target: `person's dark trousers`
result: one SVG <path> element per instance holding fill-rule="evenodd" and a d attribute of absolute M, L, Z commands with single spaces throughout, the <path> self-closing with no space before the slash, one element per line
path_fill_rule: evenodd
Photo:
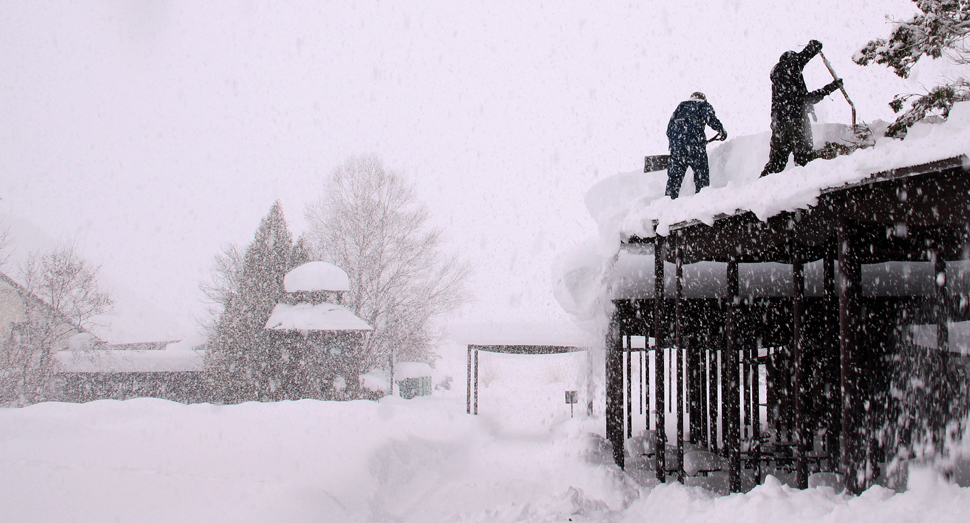
<path fill-rule="evenodd" d="M 767 175 L 783 171 L 787 164 L 789 155 L 794 153 L 794 162 L 801 167 L 816 158 L 813 152 L 813 139 L 810 127 L 806 129 L 807 125 L 772 124 L 773 133 L 771 137 L 769 159 L 760 176 L 763 177 Z"/>
<path fill-rule="evenodd" d="M 674 199 L 678 198 L 680 190 L 687 167 L 691 168 L 694 174 L 695 192 L 699 192 L 703 188 L 709 186 L 709 167 L 706 146 L 688 146 L 675 148 L 671 150 L 668 172 L 668 180 L 666 188 L 666 195 Z"/>

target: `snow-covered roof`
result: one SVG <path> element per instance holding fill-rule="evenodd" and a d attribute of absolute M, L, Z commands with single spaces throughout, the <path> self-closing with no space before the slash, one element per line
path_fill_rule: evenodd
<path fill-rule="evenodd" d="M 265 327 L 267 329 L 284 331 L 288 330 L 303 331 L 367 331 L 374 330 L 365 321 L 343 306 L 329 303 L 312 304 L 308 303 L 301 303 L 294 305 L 281 303 L 276 305 Z"/>
<path fill-rule="evenodd" d="M 164 350 L 99 350 L 59 351 L 55 356 L 61 373 L 94 373 L 173 372 L 202 372 L 204 368 L 203 356 L 201 352 L 176 344 L 171 344 Z"/>
<path fill-rule="evenodd" d="M 394 374 L 395 380 L 401 380 L 411 378 L 418 378 L 433 375 L 433 370 L 429 364 L 420 362 L 396 362 L 394 369 Z"/>
<path fill-rule="evenodd" d="M 872 124 L 876 146 L 830 160 L 817 160 L 802 168 L 791 163 L 785 171 L 759 179 L 760 173 L 768 157 L 770 133 L 739 137 L 710 150 L 711 186 L 694 195 L 690 178 L 676 201 L 664 196 L 667 172 L 638 173 L 622 173 L 602 181 L 588 191 L 585 204 L 598 225 L 603 244 L 603 254 L 612 256 L 623 240 L 633 236 L 651 237 L 655 234 L 667 235 L 671 227 L 681 223 L 699 222 L 711 225 L 717 217 L 750 211 L 763 221 L 782 212 L 810 208 L 824 190 L 858 182 L 874 174 L 899 168 L 970 154 L 970 101 L 954 105 L 946 123 L 916 123 L 903 141 L 882 137 L 885 123 Z M 817 148 L 827 141 L 842 141 L 849 131 L 845 125 L 819 124 L 813 127 Z"/>
<path fill-rule="evenodd" d="M 288 272 L 284 278 L 284 287 L 287 292 L 309 292 L 322 291 L 341 292 L 350 290 L 349 279 L 345 271 L 330 263 L 321 261 L 312 261 L 304 264 Z"/>

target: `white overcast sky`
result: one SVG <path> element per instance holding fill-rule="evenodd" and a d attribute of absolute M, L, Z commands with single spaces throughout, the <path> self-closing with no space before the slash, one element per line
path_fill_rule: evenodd
<path fill-rule="evenodd" d="M 770 96 L 768 73 L 782 52 L 819 38 L 865 121 L 893 116 L 887 105 L 893 94 L 932 85 L 932 78 L 898 79 L 882 66 L 857 67 L 850 55 L 871 38 L 890 34 L 885 15 L 907 16 L 916 8 L 905 0 L 880 1 L 512 2 L 328 2 L 0 1 L 0 213 L 29 220 L 56 239 L 74 239 L 87 257 L 102 264 L 106 276 L 187 325 L 200 310 L 198 283 L 207 277 L 213 255 L 227 242 L 248 243 L 274 200 L 280 199 L 295 235 L 305 229 L 304 205 L 320 196 L 321 179 L 351 154 L 374 153 L 411 180 L 450 240 L 448 245 L 477 267 L 471 285 L 478 298 L 456 321 L 568 322 L 552 297 L 553 266 L 562 254 L 596 233 L 582 202 L 586 189 L 605 176 L 642 168 L 642 156 L 666 151 L 665 124 L 675 105 L 696 90 L 705 91 L 731 136 L 768 131 Z M 849 122 L 845 100 L 833 95 L 818 107 L 823 121 Z M 805 71 L 810 90 L 831 80 L 817 59 Z"/>

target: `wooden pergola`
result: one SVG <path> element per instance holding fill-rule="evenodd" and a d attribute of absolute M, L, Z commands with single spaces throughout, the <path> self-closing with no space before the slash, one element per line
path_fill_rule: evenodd
<path fill-rule="evenodd" d="M 467 349 L 467 380 L 466 397 L 467 405 L 466 409 L 468 414 L 478 415 L 479 385 L 479 351 L 505 354 L 536 355 L 562 354 L 587 350 L 581 347 L 556 345 L 490 345 L 468 344 Z"/>
<path fill-rule="evenodd" d="M 777 434 L 789 446 L 797 487 L 807 488 L 809 461 L 823 457 L 843 476 L 848 492 L 859 493 L 871 485 L 877 444 L 866 422 L 866 405 L 872 391 L 886 380 L 885 355 L 894 351 L 900 324 L 918 311 L 931 310 L 929 323 L 937 325 L 937 350 L 948 350 L 948 322 L 970 320 L 966 299 L 962 300 L 947 287 L 946 262 L 966 259 L 970 224 L 970 160 L 962 156 L 875 174 L 855 184 L 824 190 L 812 208 L 782 213 L 762 221 L 749 211 L 717 218 L 712 225 L 685 223 L 672 227 L 668 236 L 630 237 L 623 247 L 654 253 L 654 295 L 640 299 L 614 299 L 614 311 L 606 342 L 606 402 L 607 436 L 613 446 L 615 463 L 624 467 L 624 441 L 633 434 L 630 353 L 640 350 L 654 353 L 652 380 L 656 414 L 646 419 L 647 431 L 655 427 L 658 449 L 665 449 L 664 360 L 677 366 L 676 386 L 669 387 L 677 403 L 677 462 L 672 470 L 665 464 L 665 451 L 655 452 L 657 478 L 662 482 L 670 472 L 682 480 L 685 442 L 717 453 L 726 459 L 731 491 L 741 491 L 741 470 L 747 462 L 760 471 L 762 439 L 759 368 L 764 365 L 767 375 L 767 415 Z M 935 289 L 931 295 L 866 295 L 862 286 L 862 265 L 914 261 L 933 263 Z M 742 295 L 739 289 L 739 264 L 783 263 L 790 272 L 791 290 L 783 295 Z M 686 298 L 684 289 L 693 283 L 684 277 L 684 266 L 700 262 L 723 263 L 723 284 L 716 297 Z M 806 295 L 805 265 L 819 260 L 822 265 L 822 292 Z M 658 259 L 674 265 L 674 295 L 665 294 L 665 267 Z M 815 434 L 824 433 L 824 456 L 815 451 Z M 632 335 L 654 340 L 634 349 Z M 746 450 L 742 452 L 742 425 L 747 429 Z"/>

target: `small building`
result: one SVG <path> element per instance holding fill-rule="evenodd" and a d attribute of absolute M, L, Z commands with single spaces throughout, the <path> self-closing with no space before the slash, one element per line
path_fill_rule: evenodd
<path fill-rule="evenodd" d="M 412 399 L 419 396 L 427 396 L 431 395 L 433 387 L 433 370 L 429 364 L 420 362 L 397 362 L 394 367 L 394 380 L 397 385 L 400 396 L 405 399 Z"/>
<path fill-rule="evenodd" d="M 111 344 L 66 318 L 55 316 L 58 326 L 53 346 L 56 350 L 52 364 L 53 378 L 44 397 L 68 402 L 84 402 L 105 399 L 128 399 L 138 397 L 153 397 L 188 403 L 207 401 L 201 354 L 186 344 L 174 341 Z M 22 333 L 31 314 L 46 315 L 51 313 L 50 306 L 7 275 L 0 273 L 0 339 L 5 342 Z M 13 401 L 12 391 L 5 387 L 0 390 L 0 403 Z"/>
<path fill-rule="evenodd" d="M 96 349 L 63 350 L 56 353 L 58 400 L 69 402 L 85 402 L 103 399 L 122 400 L 143 397 L 159 398 L 184 403 L 196 403 L 208 401 L 208 389 L 204 375 L 203 354 L 185 343 L 177 342 L 158 342 L 152 343 L 113 345 L 99 345 Z"/>
<path fill-rule="evenodd" d="M 285 296 L 274 308 L 265 326 L 286 353 L 283 388 L 290 399 L 305 397 L 337 398 L 345 397 L 345 388 L 352 395 L 359 391 L 360 374 L 356 365 L 357 353 L 364 344 L 373 328 L 341 303 L 343 293 L 350 290 L 349 279 L 343 270 L 328 262 L 314 261 L 302 265 L 290 271 L 284 278 Z"/>
<path fill-rule="evenodd" d="M 707 452 L 723 458 L 728 489 L 736 492 L 760 482 L 767 470 L 791 475 L 792 486 L 806 488 L 814 471 L 818 478 L 837 475 L 851 494 L 857 494 L 880 480 L 894 456 L 923 425 L 937 432 L 947 418 L 967 416 L 969 352 L 964 333 L 970 319 L 970 160 L 963 154 L 970 137 L 970 104 L 955 104 L 947 124 L 915 128 L 905 142 L 887 141 L 849 156 L 757 179 L 757 170 L 740 168 L 737 183 L 720 182 L 696 195 L 674 201 L 616 192 L 613 202 L 625 197 L 631 204 L 613 206 L 598 217 L 603 232 L 619 245 L 611 294 L 613 312 L 606 340 L 606 423 L 617 465 L 626 466 L 625 442 L 648 432 L 659 447 L 650 466 L 658 480 L 689 480 L 690 452 Z M 727 143 L 710 163 L 724 169 L 756 163 L 742 143 Z M 635 402 L 641 399 L 656 408 L 634 424 Z M 741 137 L 763 148 L 765 138 Z M 670 423 L 674 426 L 672 446 L 666 445 Z M 643 362 L 637 376 L 630 371 L 637 359 Z"/>

